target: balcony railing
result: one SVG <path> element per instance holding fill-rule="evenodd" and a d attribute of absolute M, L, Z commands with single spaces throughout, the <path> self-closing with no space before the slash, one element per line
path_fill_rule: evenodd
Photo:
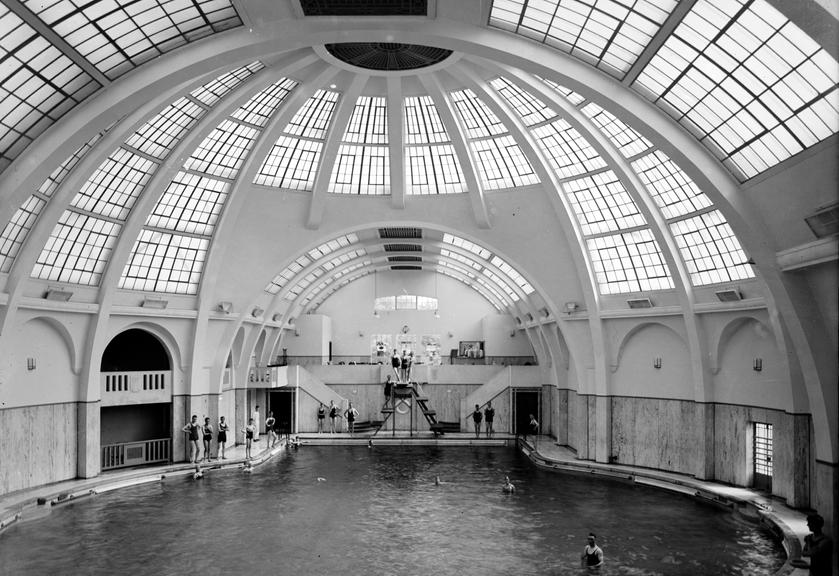
<path fill-rule="evenodd" d="M 172 393 L 171 387 L 172 381 L 172 371 L 131 371 L 129 372 L 102 372 L 101 377 L 101 384 L 100 388 L 102 405 L 107 406 L 146 403 L 170 402 Z"/>
<path fill-rule="evenodd" d="M 106 470 L 132 466 L 170 461 L 171 453 L 171 439 L 166 438 L 134 442 L 105 445 L 101 447 L 101 470 Z"/>
<path fill-rule="evenodd" d="M 350 356 L 334 356 L 330 362 L 327 357 L 319 356 L 287 356 L 285 360 L 286 365 L 298 365 L 302 366 L 313 365 L 361 365 L 380 364 L 390 366 L 390 357 Z M 532 356 L 486 356 L 482 358 L 474 358 L 442 356 L 438 359 L 442 365 L 493 365 L 506 366 L 537 365 L 537 359 Z M 278 364 L 283 365 L 280 357 Z"/>

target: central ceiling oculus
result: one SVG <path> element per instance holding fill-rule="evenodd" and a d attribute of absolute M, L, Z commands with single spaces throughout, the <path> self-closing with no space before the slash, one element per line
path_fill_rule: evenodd
<path fill-rule="evenodd" d="M 426 67 L 441 62 L 451 55 L 453 51 L 432 47 L 412 44 L 390 43 L 336 43 L 325 45 L 326 50 L 334 57 L 344 62 L 364 69 L 386 71 L 396 71 L 411 70 Z"/>

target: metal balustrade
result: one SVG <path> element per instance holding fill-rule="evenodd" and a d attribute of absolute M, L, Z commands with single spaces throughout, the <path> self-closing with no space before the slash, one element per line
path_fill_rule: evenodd
<path fill-rule="evenodd" d="M 133 442 L 105 445 L 101 447 L 101 467 L 103 471 L 117 468 L 170 461 L 171 455 L 171 439 L 165 438 Z"/>
<path fill-rule="evenodd" d="M 101 391 L 103 402 L 120 403 L 120 399 L 127 399 L 126 393 L 131 395 L 142 394 L 148 398 L 144 401 L 154 402 L 167 401 L 171 396 L 172 371 L 138 371 L 134 372 L 102 372 L 101 377 Z M 134 400 L 129 402 L 138 402 Z"/>

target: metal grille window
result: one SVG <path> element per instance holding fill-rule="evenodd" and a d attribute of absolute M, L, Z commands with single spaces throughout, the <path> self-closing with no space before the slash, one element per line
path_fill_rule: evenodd
<path fill-rule="evenodd" d="M 771 477 L 773 467 L 772 463 L 773 451 L 772 445 L 773 441 L 773 428 L 772 424 L 754 422 L 754 453 L 755 473 Z"/>

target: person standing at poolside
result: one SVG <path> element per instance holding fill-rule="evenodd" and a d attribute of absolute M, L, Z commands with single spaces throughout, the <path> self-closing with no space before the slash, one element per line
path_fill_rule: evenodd
<path fill-rule="evenodd" d="M 318 433 L 323 433 L 324 423 L 325 418 L 326 414 L 326 409 L 323 403 L 321 402 L 318 409 L 317 414 L 317 429 Z"/>
<path fill-rule="evenodd" d="M 534 415 L 530 413 L 528 424 L 523 435 L 523 438 L 526 442 L 528 432 L 529 430 L 530 435 L 534 436 L 534 442 L 538 433 L 539 424 Z"/>
<path fill-rule="evenodd" d="M 393 349 L 393 353 L 391 359 L 392 368 L 397 379 L 397 380 L 401 381 L 400 375 L 400 371 L 401 361 L 397 349 Z"/>
<path fill-rule="evenodd" d="M 804 547 L 802 552 L 802 556 L 810 558 L 809 569 L 809 573 L 814 576 L 832 576 L 833 548 L 833 544 L 831 538 L 822 532 L 824 521 L 823 517 L 817 514 L 807 515 L 807 525 L 811 532 L 804 539 Z"/>
<path fill-rule="evenodd" d="M 224 416 L 221 416 L 218 425 L 217 441 L 218 443 L 217 454 L 217 458 L 226 459 L 225 454 L 225 447 L 227 439 L 227 433 L 229 429 L 229 425 L 226 422 Z"/>
<path fill-rule="evenodd" d="M 252 414 L 252 418 L 254 425 L 254 434 L 253 441 L 258 443 L 260 434 L 259 431 L 259 425 L 261 421 L 260 418 L 259 405 L 256 405 L 254 410 Z"/>
<path fill-rule="evenodd" d="M 475 432 L 475 437 L 478 438 L 480 437 L 481 424 L 483 419 L 482 413 L 478 404 L 476 404 L 475 409 L 472 414 L 473 423 Z"/>
<path fill-rule="evenodd" d="M 200 426 L 198 423 L 197 415 L 192 415 L 191 421 L 182 428 L 182 431 L 189 433 L 188 439 L 191 445 L 190 456 L 190 463 L 197 463 L 200 452 L 200 448 L 198 443 L 199 437 Z"/>
<path fill-rule="evenodd" d="M 204 456 L 203 460 L 207 461 L 211 461 L 211 444 L 213 433 L 213 428 L 210 422 L 210 417 L 205 417 L 203 426 L 202 427 L 202 432 L 204 451 Z"/>
<path fill-rule="evenodd" d="M 334 400 L 330 400 L 329 414 L 331 427 L 331 433 L 336 433 L 336 420 L 339 416 L 339 412 L 338 407 L 334 405 Z"/>
<path fill-rule="evenodd" d="M 602 549 L 596 544 L 596 535 L 593 533 L 589 533 L 587 540 L 587 544 L 581 556 L 581 566 L 592 572 L 599 572 L 600 568 L 604 563 L 604 557 Z"/>
<path fill-rule="evenodd" d="M 269 411 L 268 416 L 265 423 L 266 429 L 269 435 L 269 448 L 272 448 L 276 444 L 278 437 L 275 429 L 276 425 L 276 420 L 273 415 L 273 411 Z"/>
<path fill-rule="evenodd" d="M 347 420 L 347 424 L 349 433 L 352 434 L 354 431 L 354 421 L 358 415 L 358 411 L 352 406 L 352 402 L 348 402 L 348 407 L 345 412 L 345 416 Z"/>
<path fill-rule="evenodd" d="M 248 424 L 242 431 L 245 435 L 245 454 L 246 460 L 250 460 L 252 456 L 251 455 L 252 441 L 253 443 L 256 427 L 253 418 L 250 418 Z"/>
<path fill-rule="evenodd" d="M 486 407 L 484 411 L 485 429 L 487 438 L 491 438 L 494 432 L 493 425 L 495 412 L 490 399 L 487 403 Z"/>

